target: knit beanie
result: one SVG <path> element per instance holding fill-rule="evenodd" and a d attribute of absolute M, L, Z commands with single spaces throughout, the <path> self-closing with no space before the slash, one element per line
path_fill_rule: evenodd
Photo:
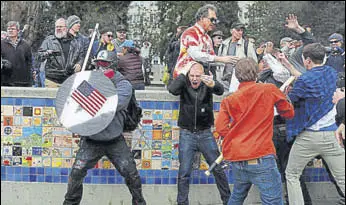
<path fill-rule="evenodd" d="M 81 21 L 79 17 L 75 15 L 71 15 L 73 16 L 69 16 L 67 20 L 67 25 L 68 29 L 71 29 L 72 26 L 77 23 L 80 23 Z"/>

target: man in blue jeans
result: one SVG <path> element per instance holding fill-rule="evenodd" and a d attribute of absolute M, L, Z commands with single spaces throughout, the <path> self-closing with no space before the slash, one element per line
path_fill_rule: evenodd
<path fill-rule="evenodd" d="M 210 128 L 214 124 L 213 109 L 213 94 L 222 95 L 224 91 L 223 86 L 218 82 L 213 80 L 213 75 L 204 75 L 204 69 L 202 65 L 193 61 L 186 65 L 188 69 L 182 69 L 179 75 L 168 87 L 169 92 L 176 96 L 180 95 L 180 108 L 178 124 L 181 129 L 179 143 L 179 161 L 180 163 L 178 179 L 178 194 L 177 199 L 178 205 L 188 205 L 189 203 L 188 197 L 189 191 L 190 176 L 192 171 L 192 163 L 196 152 L 201 151 L 210 166 L 220 154 L 217 145 Z M 213 172 L 220 195 L 224 205 L 226 205 L 231 195 L 227 177 L 224 171 L 220 165 L 217 165 Z"/>
<path fill-rule="evenodd" d="M 224 139 L 222 146 L 224 159 L 232 162 L 232 169 L 235 182 L 232 196 L 228 203 L 230 205 L 242 205 L 244 202 L 253 183 L 259 188 L 261 199 L 263 205 L 283 205 L 282 187 L 281 178 L 276 162 L 275 155 L 276 153 L 272 138 L 273 134 L 274 106 L 276 107 L 279 115 L 285 119 L 294 117 L 294 108 L 287 100 L 285 94 L 280 91 L 275 85 L 264 83 L 256 83 L 256 79 L 258 75 L 257 63 L 251 58 L 243 58 L 238 61 L 235 68 L 235 75 L 240 83 L 238 90 L 231 95 L 222 100 L 219 114 L 216 120 L 216 130 Z"/>

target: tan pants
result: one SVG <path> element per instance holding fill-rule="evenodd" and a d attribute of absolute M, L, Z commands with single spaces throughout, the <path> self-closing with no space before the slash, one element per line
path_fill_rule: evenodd
<path fill-rule="evenodd" d="M 61 86 L 61 84 L 56 83 L 50 80 L 49 81 L 46 77 L 45 82 L 45 86 L 48 88 L 57 88 Z"/>

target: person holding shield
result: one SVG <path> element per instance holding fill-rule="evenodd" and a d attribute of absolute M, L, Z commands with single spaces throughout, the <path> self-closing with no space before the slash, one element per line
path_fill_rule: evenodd
<path fill-rule="evenodd" d="M 107 51 L 100 51 L 94 62 L 99 72 L 104 72 L 104 75 L 110 78 L 116 88 L 118 99 L 117 109 L 114 117 L 110 124 L 105 129 L 98 133 L 91 136 L 81 136 L 80 145 L 79 143 L 80 148 L 77 153 L 76 158 L 69 176 L 67 191 L 63 205 L 75 205 L 80 204 L 83 192 L 83 180 L 86 175 L 88 170 L 94 167 L 103 156 L 107 156 L 108 158 L 124 178 L 127 186 L 132 196 L 132 205 L 147 205 L 142 193 L 142 186 L 140 176 L 135 163 L 132 153 L 126 143 L 123 135 L 124 117 L 125 117 L 124 113 L 129 103 L 132 93 L 132 87 L 129 81 L 124 78 L 116 69 L 117 61 L 117 57 L 116 53 Z"/>

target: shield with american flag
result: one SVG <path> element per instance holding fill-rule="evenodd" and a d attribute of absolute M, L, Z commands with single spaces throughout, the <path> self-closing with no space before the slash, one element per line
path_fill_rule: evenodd
<path fill-rule="evenodd" d="M 84 136 L 89 136 L 100 132 L 106 128 L 114 118 L 118 102 L 118 98 L 115 86 L 112 81 L 108 78 L 100 71 L 83 71 L 70 76 L 61 86 L 58 91 L 56 97 L 56 110 L 60 123 L 66 128 L 72 132 Z"/>

